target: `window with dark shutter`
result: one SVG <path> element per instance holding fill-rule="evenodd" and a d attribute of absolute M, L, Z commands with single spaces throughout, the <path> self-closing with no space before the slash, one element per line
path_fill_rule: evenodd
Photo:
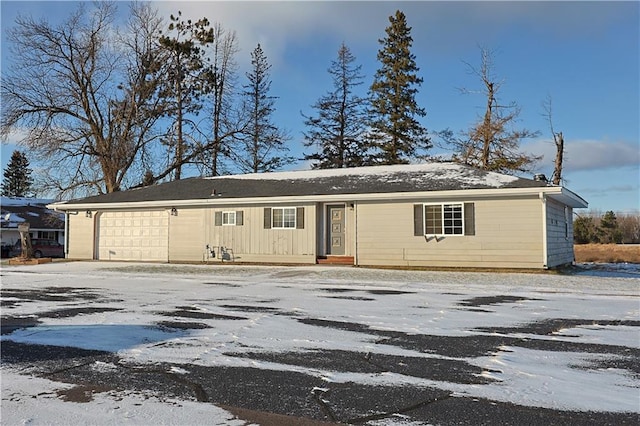
<path fill-rule="evenodd" d="M 304 207 L 297 207 L 296 210 L 296 229 L 304 229 Z"/>
<path fill-rule="evenodd" d="M 271 208 L 265 208 L 264 211 L 264 229 L 271 229 Z"/>
<path fill-rule="evenodd" d="M 424 229 L 423 208 L 423 204 L 414 204 L 414 236 L 424 236 Z"/>
<path fill-rule="evenodd" d="M 474 203 L 464 203 L 464 235 L 472 236 L 475 235 L 475 208 Z"/>
<path fill-rule="evenodd" d="M 441 235 L 445 236 L 464 235 L 475 235 L 475 216 L 474 203 L 430 204 L 414 204 L 414 236 L 427 235 Z"/>

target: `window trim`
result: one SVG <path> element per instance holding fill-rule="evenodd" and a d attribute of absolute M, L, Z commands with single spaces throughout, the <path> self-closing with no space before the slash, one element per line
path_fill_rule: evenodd
<path fill-rule="evenodd" d="M 290 208 L 295 209 L 295 227 L 291 228 L 274 228 L 277 229 L 296 229 L 300 230 L 305 229 L 305 207 L 301 206 L 280 206 L 276 207 L 265 207 L 263 210 L 264 219 L 263 217 L 263 229 L 272 229 L 273 216 L 272 211 L 273 208 L 277 209 Z"/>
<path fill-rule="evenodd" d="M 271 229 L 297 229 L 297 207 L 271 207 Z M 274 216 L 277 210 L 282 212 L 282 225 L 278 227 L 275 223 L 275 218 Z M 291 216 L 291 211 L 293 218 L 293 222 L 289 221 L 285 221 L 285 210 L 289 210 L 289 216 Z M 292 226 L 285 226 L 285 224 L 292 224 Z"/>
<path fill-rule="evenodd" d="M 236 226 L 237 211 L 222 211 L 222 220 L 221 225 L 224 226 Z M 228 220 L 229 218 L 233 217 L 233 221 Z M 227 219 L 227 222 L 224 220 Z"/>
<path fill-rule="evenodd" d="M 465 221 L 465 202 L 449 202 L 447 203 L 443 202 L 441 203 L 423 203 L 422 208 L 423 216 L 422 220 L 423 232 L 425 236 L 450 237 L 466 236 Z M 428 218 L 426 212 L 427 206 L 440 206 L 440 227 L 441 233 L 431 233 L 427 232 L 427 222 Z M 454 206 L 460 208 L 460 226 L 452 225 L 445 226 L 445 206 Z M 447 227 L 453 231 L 457 228 L 462 232 L 458 233 L 453 232 L 451 233 L 446 233 Z"/>

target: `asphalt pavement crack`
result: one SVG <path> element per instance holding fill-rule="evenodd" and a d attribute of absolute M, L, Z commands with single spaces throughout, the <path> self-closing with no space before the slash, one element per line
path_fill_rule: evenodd
<path fill-rule="evenodd" d="M 396 410 L 388 411 L 381 413 L 366 416 L 349 419 L 343 423 L 350 424 L 360 424 L 365 423 L 371 421 L 379 420 L 387 418 L 392 417 L 399 414 L 404 414 L 422 407 L 439 402 L 452 397 L 452 394 L 447 394 L 447 395 L 419 402 L 408 406 L 402 407 Z"/>
<path fill-rule="evenodd" d="M 327 401 L 325 401 L 322 397 L 330 391 L 329 389 L 323 388 L 314 387 L 311 392 L 313 398 L 318 404 L 322 410 L 325 415 L 333 422 L 338 422 L 337 418 Z"/>

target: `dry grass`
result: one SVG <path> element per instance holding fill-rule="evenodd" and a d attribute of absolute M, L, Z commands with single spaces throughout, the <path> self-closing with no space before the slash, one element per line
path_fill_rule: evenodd
<path fill-rule="evenodd" d="M 597 244 L 576 244 L 574 247 L 576 262 L 581 263 L 585 262 L 608 263 L 619 263 L 623 262 L 632 263 L 640 263 L 640 245 Z"/>

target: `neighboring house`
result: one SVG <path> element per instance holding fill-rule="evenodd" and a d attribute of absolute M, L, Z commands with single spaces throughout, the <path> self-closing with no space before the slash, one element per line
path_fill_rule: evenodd
<path fill-rule="evenodd" d="M 13 245 L 20 240 L 20 234 L 18 230 L 19 224 L 28 222 L 30 226 L 30 234 L 32 239 L 53 239 L 64 245 L 65 228 L 64 215 L 47 208 L 47 204 L 51 203 L 54 200 L 48 200 L 32 198 L 12 197 L 6 197 L 2 196 L 0 200 L 0 210 L 1 242 L 2 246 Z"/>
<path fill-rule="evenodd" d="M 186 179 L 147 187 L 54 204 L 50 207 L 65 213 L 68 221 L 68 257 L 78 259 L 121 260 L 172 262 L 218 262 L 222 261 L 313 264 L 329 259 L 362 266 L 548 268 L 573 262 L 573 208 L 587 208 L 587 202 L 566 188 L 551 186 L 544 180 L 519 178 L 449 163 L 420 164 L 269 173 Z"/>

